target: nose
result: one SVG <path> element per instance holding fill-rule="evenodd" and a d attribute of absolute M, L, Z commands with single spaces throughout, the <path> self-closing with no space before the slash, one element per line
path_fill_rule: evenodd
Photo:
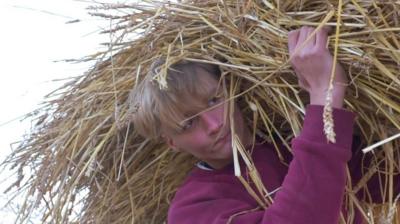
<path fill-rule="evenodd" d="M 219 132 L 223 126 L 223 113 L 221 114 L 215 112 L 217 111 L 210 110 L 212 111 L 207 111 L 203 113 L 200 115 L 203 122 L 203 126 L 208 135 L 214 135 L 218 133 L 220 133 Z"/>

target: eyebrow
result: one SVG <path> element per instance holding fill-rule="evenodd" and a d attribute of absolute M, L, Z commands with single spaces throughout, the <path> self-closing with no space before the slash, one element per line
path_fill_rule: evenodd
<path fill-rule="evenodd" d="M 181 121 L 181 123 L 183 123 L 187 121 L 196 117 L 202 113 L 206 112 L 215 108 L 224 103 L 226 102 L 224 101 L 223 101 L 211 107 L 206 107 L 199 112 L 195 111 L 188 111 L 183 113 L 186 118 Z M 220 89 L 218 84 L 218 87 L 209 88 L 207 91 L 207 96 L 214 95 L 216 96 L 219 91 L 221 88 Z"/>

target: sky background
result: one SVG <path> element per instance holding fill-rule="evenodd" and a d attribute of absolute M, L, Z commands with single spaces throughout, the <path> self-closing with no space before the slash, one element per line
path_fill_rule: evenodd
<path fill-rule="evenodd" d="M 107 27 L 108 21 L 87 15 L 86 6 L 93 5 L 94 1 L 64 0 L 0 0 L 0 25 L 1 29 L 0 40 L 1 49 L 0 58 L 1 71 L 0 82 L 0 100 L 1 104 L 0 117 L 0 161 L 3 161 L 5 157 L 11 153 L 11 144 L 20 140 L 25 133 L 29 133 L 30 125 L 30 120 L 20 121 L 23 116 L 37 108 L 47 94 L 61 86 L 63 82 L 54 80 L 81 75 L 90 68 L 90 64 L 72 64 L 61 61 L 65 59 L 79 58 L 102 49 L 100 43 L 108 41 L 108 36 L 99 34 L 102 28 Z M 10 194 L 2 193 L 11 182 L 10 173 L 7 169 L 0 172 L 0 224 L 13 223 L 15 216 L 14 212 L 20 199 L 15 199 L 9 206 L 3 207 L 10 198 Z M 82 22 L 76 23 L 67 23 L 78 19 Z M 41 223 L 33 219 L 30 223 Z"/>

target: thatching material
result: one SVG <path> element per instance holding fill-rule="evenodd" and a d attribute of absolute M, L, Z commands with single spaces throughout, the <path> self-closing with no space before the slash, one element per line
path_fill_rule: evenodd
<path fill-rule="evenodd" d="M 135 4 L 98 5 L 91 8 L 91 14 L 112 20 L 114 25 L 110 31 L 112 39 L 108 50 L 94 55 L 99 61 L 86 75 L 71 82 L 50 95 L 44 106 L 30 116 L 36 120 L 34 129 L 9 158 L 6 162 L 18 170 L 20 179 L 14 186 L 18 187 L 17 192 L 26 192 L 26 201 L 21 208 L 18 222 L 26 222 L 35 209 L 42 205 L 43 222 L 52 223 L 161 223 L 165 220 L 168 204 L 178 184 L 193 165 L 194 159 L 186 155 L 172 153 L 162 144 L 139 137 L 132 126 L 127 123 L 128 113 L 127 94 L 143 78 L 154 59 L 160 56 L 167 57 L 167 66 L 181 59 L 209 62 L 219 64 L 229 80 L 238 83 L 239 89 L 236 95 L 250 125 L 262 136 L 270 141 L 273 134 L 285 142 L 298 133 L 301 128 L 306 97 L 299 90 L 295 76 L 288 61 L 287 32 L 303 25 L 328 25 L 335 28 L 339 16 L 341 20 L 339 32 L 330 39 L 332 50 L 337 37 L 337 58 L 349 73 L 350 80 L 346 106 L 358 114 L 357 127 L 362 138 L 368 146 L 400 133 L 400 32 L 399 17 L 400 5 L 398 1 L 353 0 L 344 2 L 340 14 L 337 1 L 294 0 L 290 1 L 258 1 L 200 1 L 180 3 L 161 3 L 153 0 Z M 392 224 L 396 202 L 390 199 L 382 208 L 374 211 L 374 206 L 355 199 L 354 194 L 363 188 L 371 173 L 381 174 L 383 194 L 395 198 L 392 191 L 392 174 L 400 171 L 399 149 L 400 144 L 399 138 L 395 138 L 372 149 L 376 159 L 359 183 L 353 189 L 349 186 L 345 202 L 351 211 L 359 207 L 371 223 L 380 219 Z M 163 88 L 165 77 L 161 74 L 158 81 Z M 32 173 L 26 177 L 26 168 L 32 169 Z"/>

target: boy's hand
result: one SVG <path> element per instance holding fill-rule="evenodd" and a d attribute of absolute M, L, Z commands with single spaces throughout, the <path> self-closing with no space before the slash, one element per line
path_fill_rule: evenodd
<path fill-rule="evenodd" d="M 324 29 L 319 30 L 302 48 L 302 46 L 305 41 L 315 29 L 311 27 L 304 26 L 300 29 L 289 32 L 288 37 L 288 42 L 289 52 L 291 59 L 291 63 L 298 77 L 300 86 L 310 94 L 310 103 L 316 105 L 324 105 L 325 103 L 333 62 L 333 57 L 330 53 L 327 47 L 327 37 L 328 30 Z M 342 108 L 345 94 L 347 79 L 345 72 L 341 65 L 337 63 L 335 74 L 334 87 L 332 95 L 332 106 L 336 108 Z"/>

